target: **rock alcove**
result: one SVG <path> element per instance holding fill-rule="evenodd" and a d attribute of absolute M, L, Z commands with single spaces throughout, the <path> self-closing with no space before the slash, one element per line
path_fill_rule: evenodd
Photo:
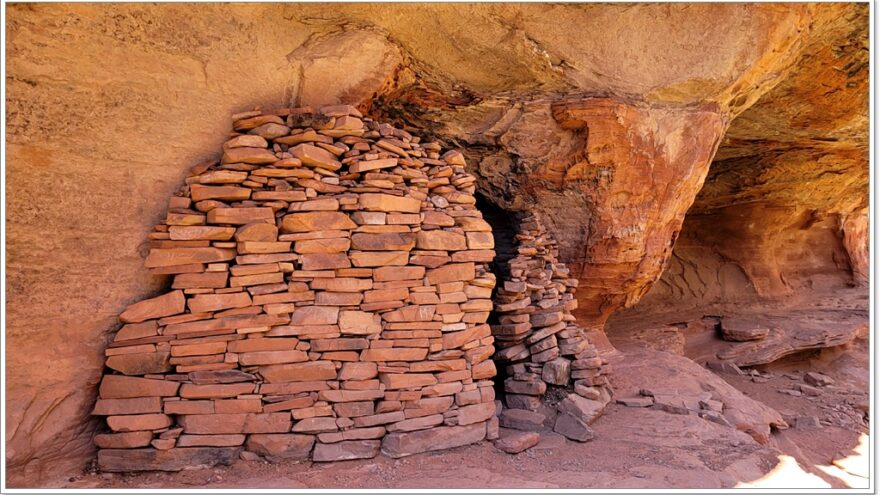
<path fill-rule="evenodd" d="M 461 149 L 482 194 L 505 210 L 538 212 L 559 246 L 559 257 L 579 280 L 577 320 L 594 335 L 610 316 L 607 335 L 591 339 L 604 352 L 617 345 L 623 357 L 610 353 L 618 401 L 665 380 L 678 386 L 705 370 L 695 365 L 671 379 L 660 372 L 667 361 L 645 354 L 643 368 L 623 344 L 636 332 L 651 342 L 675 334 L 676 344 L 708 314 L 731 319 L 730 311 L 763 311 L 766 304 L 827 302 L 832 323 L 782 310 L 762 326 L 784 328 L 786 338 L 828 345 L 849 338 L 866 325 L 868 165 L 868 9 L 864 4 L 570 5 L 528 5 L 481 6 L 470 9 L 463 24 L 460 8 L 435 4 L 395 6 L 339 5 L 330 16 L 323 5 L 205 5 L 198 8 L 135 4 L 96 8 L 86 5 L 19 5 L 9 10 L 9 107 L 7 197 L 7 477 L 11 487 L 67 483 L 95 458 L 94 434 L 108 431 L 103 417 L 89 418 L 105 368 L 105 347 L 116 337 L 117 317 L 125 306 L 168 289 L 174 274 L 154 276 L 142 268 L 147 227 L 166 217 L 165 199 L 179 186 L 189 165 L 216 155 L 230 124 L 204 114 L 230 115 L 242 108 L 350 104 L 377 120 Z M 776 339 L 718 345 L 758 348 L 730 358 L 743 364 L 778 357 Z M 495 396 L 503 402 L 507 365 L 496 360 Z M 718 353 L 714 347 L 686 357 L 699 364 Z M 746 422 L 764 433 L 768 414 Z M 650 309 L 672 314 L 668 319 L 644 318 Z M 610 437 L 602 422 L 596 425 L 599 442 Z M 604 420 L 627 417 L 616 408 Z M 489 210 L 477 205 L 497 233 Z M 851 305 L 844 292 L 861 298 Z M 165 441 L 174 431 L 153 436 Z M 571 37 L 587 29 L 593 36 Z"/>

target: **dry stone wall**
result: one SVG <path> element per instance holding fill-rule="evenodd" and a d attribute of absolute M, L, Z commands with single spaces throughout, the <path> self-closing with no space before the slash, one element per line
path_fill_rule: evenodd
<path fill-rule="evenodd" d="M 109 431 L 96 436 L 99 466 L 106 471 L 175 470 L 232 462 L 237 457 L 325 461 L 374 457 L 380 450 L 393 457 L 458 446 L 497 436 L 496 405 L 492 379 L 495 375 L 493 336 L 488 324 L 495 278 L 486 265 L 494 258 L 492 231 L 475 206 L 473 177 L 466 173 L 463 156 L 405 132 L 363 117 L 355 107 L 340 105 L 319 109 L 301 108 L 233 115 L 233 133 L 224 145 L 221 160 L 195 166 L 182 189 L 170 201 L 166 220 L 150 234 L 151 249 L 144 265 L 155 273 L 174 276 L 169 292 L 131 305 L 118 317 L 123 324 L 106 351 L 106 368 L 93 414 L 104 416 Z"/>
<path fill-rule="evenodd" d="M 492 329 L 498 349 L 495 358 L 506 366 L 504 385 L 506 406 L 515 409 L 537 410 L 549 386 L 572 387 L 578 396 L 601 403 L 600 410 L 610 398 L 608 375 L 611 366 L 600 355 L 588 336 L 588 332 L 578 324 L 572 313 L 578 302 L 574 295 L 579 283 L 578 278 L 573 278 L 565 264 L 558 261 L 558 245 L 548 233 L 539 214 L 527 214 L 519 223 L 515 239 L 517 244 L 515 256 L 507 261 L 506 279 L 497 287 Z"/>

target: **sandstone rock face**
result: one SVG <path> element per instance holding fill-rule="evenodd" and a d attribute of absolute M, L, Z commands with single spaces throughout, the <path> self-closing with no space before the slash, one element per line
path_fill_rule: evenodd
<path fill-rule="evenodd" d="M 612 361 L 615 368 L 621 370 L 615 392 L 624 397 L 637 395 L 639 390 L 650 390 L 663 404 L 659 408 L 671 409 L 687 415 L 690 408 L 701 409 L 699 403 L 701 394 L 723 403 L 723 416 L 729 424 L 751 436 L 760 443 L 768 443 L 771 428 L 783 429 L 789 427 L 778 411 L 741 393 L 718 376 L 687 358 L 667 353 L 647 349 L 628 352 L 625 358 L 621 356 Z M 686 403 L 683 398 L 690 398 L 697 405 Z M 647 371 L 646 363 L 650 363 L 651 372 Z M 655 401 L 654 407 L 659 407 Z"/>
<path fill-rule="evenodd" d="M 481 185 L 494 201 L 510 209 L 533 208 L 543 213 L 560 244 L 560 257 L 583 282 L 578 292 L 582 324 L 599 328 L 614 310 L 635 303 L 661 274 L 685 215 L 700 188 L 729 119 L 729 112 L 717 105 L 682 107 L 616 98 L 593 97 L 571 100 L 549 98 L 517 104 L 496 102 L 493 116 L 501 114 L 493 125 L 481 124 L 490 131 L 470 135 L 475 144 L 492 140 L 496 151 L 476 157 Z"/>
<path fill-rule="evenodd" d="M 216 157 L 228 131 L 226 116 L 248 107 L 348 103 L 379 116 L 383 112 L 466 146 L 482 195 L 506 209 L 535 204 L 558 220 L 553 226 L 563 258 L 582 280 L 581 306 L 597 324 L 620 304 L 631 304 L 656 279 L 676 237 L 679 241 L 662 286 L 686 294 L 714 293 L 693 287 L 695 251 L 709 253 L 718 242 L 705 240 L 706 227 L 732 219 L 761 218 L 760 210 L 722 210 L 732 202 L 745 206 L 749 189 L 764 197 L 808 199 L 810 206 L 796 208 L 804 219 L 781 226 L 788 239 L 808 241 L 831 255 L 809 261 L 811 272 L 848 284 L 851 272 L 866 276 L 866 148 L 853 137 L 866 136 L 866 5 L 478 5 L 462 10 L 454 5 L 339 5 L 330 16 L 322 5 L 44 5 L 16 5 L 8 9 L 7 274 L 7 463 L 10 486 L 36 486 L 78 471 L 95 454 L 90 439 L 96 425 L 89 417 L 102 368 L 104 345 L 123 307 L 165 290 L 171 278 L 139 269 L 148 247 L 143 241 L 153 224 L 165 219 L 165 200 L 185 177 L 187 165 Z M 714 264 L 701 272 L 748 287 L 766 284 L 769 297 L 801 287 L 800 282 L 779 285 L 777 271 L 791 281 L 800 261 L 752 262 L 772 228 L 749 234 L 740 227 L 742 259 L 731 262 L 701 255 Z M 702 226 L 680 221 L 698 188 L 719 135 L 729 123 L 732 128 L 711 173 L 717 191 L 700 195 L 696 205 L 709 216 Z M 243 131 L 260 130 L 226 149 L 258 147 L 283 124 L 266 120 Z M 651 190 L 623 194 L 615 181 L 634 181 L 636 176 L 652 177 Z M 607 221 L 610 215 L 638 204 L 645 221 L 623 215 L 620 224 Z M 145 338 L 152 329 L 131 326 L 125 331 Z M 267 218 L 250 211 L 239 225 Z M 754 170 L 766 170 L 756 187 Z M 630 170 L 651 165 L 651 174 Z M 594 96 L 571 102 L 576 93 Z M 753 161 L 745 150 L 761 150 Z M 33 365 L 51 361 L 51 369 Z"/>
<path fill-rule="evenodd" d="M 864 27 L 868 12 L 860 6 L 843 4 L 817 10 L 799 59 L 786 78 L 733 121 L 720 146 L 706 182 L 687 217 L 666 273 L 644 301 L 644 305 L 685 298 L 707 303 L 736 300 L 742 301 L 797 296 L 811 290 L 832 290 L 850 285 L 865 286 L 867 279 L 868 130 L 867 53 L 868 34 Z"/>

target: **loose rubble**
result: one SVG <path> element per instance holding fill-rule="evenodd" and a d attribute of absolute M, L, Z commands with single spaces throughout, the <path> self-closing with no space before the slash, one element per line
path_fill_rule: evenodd
<path fill-rule="evenodd" d="M 555 241 L 550 237 L 538 215 L 529 213 L 519 223 L 519 230 L 516 234 L 517 252 L 507 263 L 508 278 L 499 283 L 495 298 L 495 321 L 491 326 L 497 349 L 494 359 L 506 364 L 504 385 L 506 406 L 510 408 L 536 410 L 549 385 L 564 387 L 573 385 L 575 392 L 590 399 L 602 398 L 605 404 L 610 398 L 607 376 L 611 369 L 590 341 L 586 331 L 578 325 L 572 311 L 578 306 L 574 294 L 579 280 L 571 277 L 568 268 L 558 260 L 558 249 Z"/>
<path fill-rule="evenodd" d="M 492 230 L 475 206 L 475 178 L 466 172 L 463 155 L 399 130 L 363 117 L 355 107 L 339 105 L 319 109 L 301 108 L 233 115 L 234 132 L 223 146 L 222 159 L 194 166 L 183 188 L 170 201 L 166 219 L 149 235 L 151 250 L 144 263 L 153 273 L 174 276 L 170 292 L 131 305 L 118 317 L 123 324 L 106 352 L 106 368 L 93 414 L 105 417 L 110 432 L 97 435 L 98 466 L 105 471 L 174 470 L 228 463 L 240 457 L 248 459 L 333 461 L 374 457 L 381 451 L 397 457 L 497 438 L 493 333 L 487 323 L 496 279 L 486 264 L 494 259 Z M 597 386 L 604 382 L 599 362 L 571 324 L 563 323 L 560 352 L 579 355 L 575 378 Z M 538 329 L 562 321 L 568 297 L 553 277 L 526 294 L 548 294 L 535 316 Z M 555 381 L 568 380 L 567 373 L 557 370 Z M 554 277 L 565 274 L 548 262 Z"/>

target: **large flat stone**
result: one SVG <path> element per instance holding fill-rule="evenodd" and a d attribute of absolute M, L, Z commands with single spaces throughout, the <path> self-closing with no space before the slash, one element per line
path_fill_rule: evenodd
<path fill-rule="evenodd" d="M 307 460 L 315 442 L 315 438 L 313 435 L 291 434 L 283 433 L 285 434 L 253 434 L 248 437 L 246 445 L 247 450 L 262 456 L 268 460 L 274 462 L 282 460 Z"/>
<path fill-rule="evenodd" d="M 131 432 L 100 434 L 96 435 L 94 439 L 96 446 L 101 449 L 129 449 L 149 446 L 154 434 L 150 431 L 131 431 Z"/>
<path fill-rule="evenodd" d="M 412 250 L 416 243 L 416 234 L 403 232 L 405 233 L 357 233 L 352 235 L 351 240 L 351 249 L 369 251 L 408 251 Z"/>
<path fill-rule="evenodd" d="M 331 211 L 313 211 L 315 212 L 294 213 L 284 216 L 282 220 L 281 229 L 282 233 L 288 233 L 309 232 L 323 230 L 349 230 L 357 228 L 357 224 L 354 223 L 346 213 Z"/>
<path fill-rule="evenodd" d="M 408 213 L 419 213 L 421 206 L 421 201 L 414 198 L 396 196 L 387 194 L 375 193 L 365 193 L 359 195 L 359 205 L 361 209 L 368 211 L 399 212 Z"/>
<path fill-rule="evenodd" d="M 526 450 L 538 444 L 541 438 L 540 434 L 536 432 L 524 432 L 512 430 L 503 430 L 498 438 L 493 444 L 501 451 L 511 454 L 517 454 Z"/>
<path fill-rule="evenodd" d="M 386 435 L 382 442 L 382 452 L 393 458 L 398 458 L 429 451 L 442 450 L 462 446 L 481 441 L 486 437 L 486 426 L 483 422 L 470 425 L 460 426 L 442 427 L 411 432 L 397 432 Z"/>
<path fill-rule="evenodd" d="M 169 352 L 150 352 L 148 353 L 137 353 L 117 355 L 108 357 L 105 363 L 107 367 L 115 370 L 127 375 L 144 375 L 154 373 L 164 373 L 172 370 Z"/>
<path fill-rule="evenodd" d="M 99 396 L 103 399 L 112 399 L 142 397 L 158 397 L 175 396 L 180 385 L 179 383 L 168 381 L 116 375 L 105 375 L 102 380 L 99 390 Z"/>
<path fill-rule="evenodd" d="M 231 465 L 238 457 L 240 448 L 234 447 L 213 448 L 209 447 L 195 447 L 193 448 L 175 448 L 168 450 L 159 450 L 150 448 L 138 449 L 103 449 L 98 451 L 98 466 L 102 471 L 111 472 L 153 471 L 177 471 L 207 468 L 219 465 Z"/>
<path fill-rule="evenodd" d="M 318 443 L 315 447 L 313 455 L 313 461 L 318 462 L 328 462 L 346 460 L 374 458 L 378 453 L 382 442 L 379 440 L 349 440 L 330 444 Z"/>
<path fill-rule="evenodd" d="M 130 305 L 119 317 L 120 321 L 127 323 L 136 323 L 151 319 L 159 318 L 178 314 L 184 312 L 185 302 L 185 298 L 182 290 L 176 290 L 165 294 Z"/>
<path fill-rule="evenodd" d="M 332 380 L 336 378 L 336 369 L 332 361 L 309 361 L 311 362 L 272 365 L 264 366 L 260 368 L 260 373 L 266 382 L 271 383 L 305 381 Z"/>
<path fill-rule="evenodd" d="M 252 433 L 282 433 L 290 431 L 292 421 L 289 413 L 235 413 L 233 414 L 203 414 L 178 416 L 178 423 L 184 428 L 184 432 L 188 434 L 229 434 Z"/>

